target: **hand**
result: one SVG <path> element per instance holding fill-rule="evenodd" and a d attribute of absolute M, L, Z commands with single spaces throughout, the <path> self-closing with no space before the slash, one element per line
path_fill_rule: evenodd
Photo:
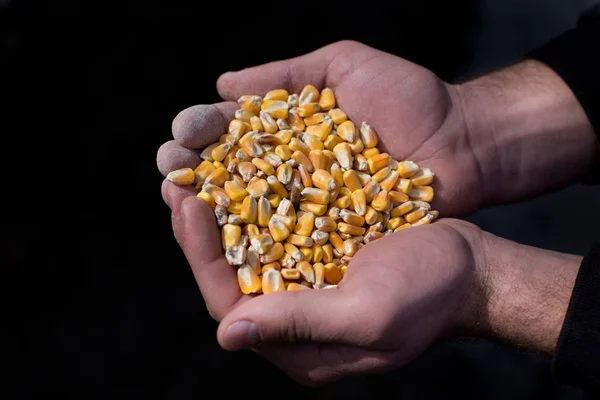
<path fill-rule="evenodd" d="M 228 265 L 220 250 L 220 237 L 209 208 L 203 201 L 188 195 L 187 189 L 167 183 L 163 186 L 166 199 L 173 209 L 175 233 L 190 263 L 203 296 L 212 316 L 220 322 L 217 334 L 218 342 L 227 350 L 252 349 L 269 360 L 298 382 L 310 386 L 322 384 L 349 375 L 367 374 L 391 370 L 407 363 L 419 355 L 438 338 L 464 331 L 473 331 L 480 303 L 483 273 L 476 266 L 486 265 L 475 258 L 479 253 L 479 229 L 469 223 L 456 220 L 442 219 L 433 224 L 401 231 L 371 243 L 355 255 L 338 289 L 280 292 L 259 296 L 240 295 L 235 268 Z"/>
<path fill-rule="evenodd" d="M 179 167 L 194 167 L 201 161 L 198 155 L 202 148 L 217 140 L 238 106 L 234 101 L 244 94 L 263 94 L 272 89 L 283 88 L 299 94 L 305 84 L 311 83 L 320 88 L 329 87 L 334 90 L 338 105 L 358 124 L 366 120 L 376 129 L 380 140 L 380 148 L 399 160 L 413 160 L 421 166 L 431 168 L 436 174 L 435 197 L 432 206 L 444 216 L 459 216 L 473 212 L 482 205 L 485 195 L 480 189 L 482 184 L 478 169 L 478 162 L 471 149 L 457 89 L 441 81 L 430 71 L 400 58 L 354 42 L 339 42 L 304 56 L 222 75 L 218 81 L 217 87 L 221 96 L 230 102 L 192 107 L 180 112 L 173 124 L 174 141 L 163 144 L 158 154 L 158 166 L 163 175 Z"/>

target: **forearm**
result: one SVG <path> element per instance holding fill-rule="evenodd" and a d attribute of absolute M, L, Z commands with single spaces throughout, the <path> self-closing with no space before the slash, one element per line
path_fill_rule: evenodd
<path fill-rule="evenodd" d="M 549 354 L 553 354 L 563 324 L 577 275 L 582 260 L 581 256 L 559 253 L 519 244 L 500 238 L 488 233 L 483 233 L 481 241 L 484 265 L 479 267 L 485 272 L 485 289 L 483 297 L 479 301 L 479 317 L 474 325 L 477 333 L 532 350 Z"/>
<path fill-rule="evenodd" d="M 522 200 L 574 182 L 586 174 L 593 165 L 597 144 L 593 129 L 581 105 L 564 81 L 551 69 L 536 61 L 529 60 L 516 65 L 467 82 L 456 87 L 462 102 L 469 143 L 477 159 L 483 180 L 485 205 L 489 205 Z"/>

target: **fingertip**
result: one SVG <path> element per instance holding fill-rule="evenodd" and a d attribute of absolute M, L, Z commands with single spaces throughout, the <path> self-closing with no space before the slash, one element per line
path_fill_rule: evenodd
<path fill-rule="evenodd" d="M 224 100 L 237 101 L 237 97 L 235 95 L 233 88 L 236 72 L 231 71 L 223 73 L 217 80 L 216 87 L 217 91 Z"/>
<path fill-rule="evenodd" d="M 259 331 L 255 323 L 250 320 L 239 320 L 224 327 L 220 324 L 217 334 L 217 340 L 222 348 L 228 351 L 234 351 L 253 348 L 259 345 L 261 340 Z"/>
<path fill-rule="evenodd" d="M 188 148 L 199 149 L 217 141 L 220 135 L 224 133 L 228 123 L 232 119 L 237 108 L 237 104 L 230 102 L 222 102 L 222 103 L 203 105 L 198 105 L 186 108 L 177 114 L 172 123 L 172 131 L 175 141 L 182 146 Z"/>
<path fill-rule="evenodd" d="M 157 151 L 156 160 L 158 169 L 165 178 L 168 174 L 168 173 L 176 169 L 187 167 L 194 168 L 202 161 L 198 151 L 193 150 L 180 146 L 175 140 L 171 140 L 162 144 Z"/>

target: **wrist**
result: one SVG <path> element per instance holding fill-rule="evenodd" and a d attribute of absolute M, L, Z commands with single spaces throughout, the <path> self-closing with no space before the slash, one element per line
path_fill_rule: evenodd
<path fill-rule="evenodd" d="M 537 61 L 525 61 L 517 65 L 455 86 L 462 109 L 466 131 L 466 137 L 478 162 L 479 172 L 482 177 L 484 205 L 492 205 L 525 199 L 574 182 L 588 172 L 593 164 L 597 143 L 592 127 L 580 104 L 569 88 L 555 72 Z"/>

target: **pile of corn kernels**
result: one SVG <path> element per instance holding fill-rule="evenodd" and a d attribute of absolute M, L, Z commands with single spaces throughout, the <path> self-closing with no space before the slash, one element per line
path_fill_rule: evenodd
<path fill-rule="evenodd" d="M 438 217 L 438 212 L 429 206 L 434 196 L 432 171 L 408 160 L 399 162 L 377 148 L 378 136 L 373 126 L 363 121 L 359 128 L 336 104 L 335 93 L 327 87 L 320 91 L 314 86 L 307 84 L 299 94 L 290 94 L 284 89 L 272 90 L 263 96 L 253 95 L 242 96 L 238 101 L 239 109 L 218 142 L 207 147 L 200 153 L 204 161 L 194 169 L 184 168 L 170 172 L 166 178 L 176 185 L 193 185 L 199 190 L 197 197 L 205 201 L 212 209 L 221 232 L 223 252 L 229 264 L 236 269 L 240 289 L 243 294 L 316 289 L 335 288 L 342 279 L 352 258 L 365 245 L 397 231 L 431 223 Z"/>

